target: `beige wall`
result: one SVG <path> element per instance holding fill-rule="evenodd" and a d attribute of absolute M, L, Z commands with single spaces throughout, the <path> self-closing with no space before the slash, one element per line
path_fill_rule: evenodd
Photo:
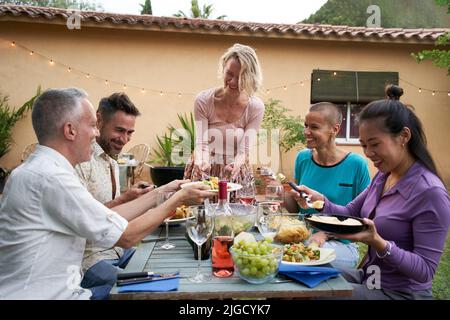
<path fill-rule="evenodd" d="M 155 135 L 163 133 L 167 124 L 178 124 L 176 113 L 191 111 L 195 94 L 201 90 L 221 84 L 216 75 L 218 59 L 225 49 L 236 42 L 245 43 L 256 48 L 263 68 L 265 89 L 288 85 L 288 91 L 281 89 L 271 90 L 267 96 L 264 90 L 261 95 L 262 99 L 273 98 L 282 100 L 284 105 L 304 117 L 310 100 L 310 84 L 307 80 L 304 87 L 289 85 L 309 78 L 313 68 L 366 71 L 398 71 L 401 78 L 422 87 L 446 91 L 450 89 L 450 81 L 444 69 L 437 69 L 427 62 L 418 65 L 409 55 L 425 47 L 416 45 L 355 42 L 319 41 L 254 37 L 220 36 L 215 35 L 92 28 L 70 31 L 63 26 L 29 23 L 0 22 L 0 91 L 9 95 L 11 104 L 17 107 L 33 95 L 39 84 L 44 88 L 74 86 L 83 88 L 89 93 L 92 104 L 97 105 L 99 99 L 116 91 L 122 91 L 122 85 L 111 84 L 107 87 L 102 80 L 88 79 L 74 72 L 69 73 L 63 68 L 56 65 L 52 67 L 42 59 L 18 48 L 13 48 L 2 39 L 13 40 L 32 49 L 67 65 L 112 80 L 158 90 L 142 94 L 139 89 L 128 88 L 127 93 L 143 113 L 137 122 L 135 135 L 127 148 L 139 143 L 154 145 Z M 449 145 L 450 129 L 448 125 L 450 97 L 442 93 L 432 97 L 429 92 L 419 92 L 407 83 L 400 81 L 406 93 L 402 101 L 415 105 L 417 113 L 424 123 L 430 149 L 446 181 L 450 183 L 450 158 Z M 0 166 L 13 167 L 19 163 L 22 150 L 27 144 L 35 142 L 29 115 L 14 128 L 15 146 L 8 155 L 0 160 Z M 291 177 L 295 150 L 283 156 L 283 166 L 286 176 Z M 177 94 L 160 96 L 159 90 L 186 93 L 180 99 Z M 361 153 L 360 147 L 353 146 L 344 148 Z"/>

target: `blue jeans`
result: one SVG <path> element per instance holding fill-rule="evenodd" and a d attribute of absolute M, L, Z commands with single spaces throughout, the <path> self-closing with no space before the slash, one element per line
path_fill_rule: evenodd
<path fill-rule="evenodd" d="M 88 289 L 92 292 L 91 300 L 107 300 L 109 296 L 109 293 L 117 280 L 117 274 L 124 268 L 125 268 L 135 251 L 135 248 L 125 249 L 121 259 L 108 259 L 100 261 L 87 270 L 81 283 L 81 287 Z"/>
<path fill-rule="evenodd" d="M 343 244 L 345 243 L 335 240 L 329 240 L 324 243 L 323 248 L 330 248 L 335 250 L 336 255 L 336 259 L 330 263 L 334 267 L 338 269 L 349 268 L 356 268 L 357 264 L 359 260 L 359 256 L 358 245 L 355 243 Z"/>

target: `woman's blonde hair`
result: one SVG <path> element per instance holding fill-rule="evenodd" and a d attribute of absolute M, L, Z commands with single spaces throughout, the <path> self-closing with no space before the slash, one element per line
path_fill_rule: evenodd
<path fill-rule="evenodd" d="M 240 62 L 241 66 L 239 77 L 239 90 L 244 91 L 251 95 L 258 91 L 261 86 L 262 82 L 262 74 L 257 56 L 255 50 L 249 46 L 239 44 L 235 44 L 227 50 L 221 58 L 219 62 L 219 76 L 223 78 L 225 66 L 228 61 L 232 58 L 236 58 Z"/>

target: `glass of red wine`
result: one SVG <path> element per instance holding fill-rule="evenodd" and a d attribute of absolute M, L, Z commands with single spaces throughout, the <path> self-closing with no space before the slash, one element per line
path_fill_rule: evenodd
<path fill-rule="evenodd" d="M 242 204 L 254 205 L 256 202 L 256 189 L 254 181 L 255 180 L 251 180 L 241 188 L 242 189 L 237 190 L 237 197 L 238 201 Z"/>

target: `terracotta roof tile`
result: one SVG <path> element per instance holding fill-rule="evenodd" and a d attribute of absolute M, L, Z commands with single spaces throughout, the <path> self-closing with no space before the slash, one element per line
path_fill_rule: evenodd
<path fill-rule="evenodd" d="M 273 35 L 279 36 L 290 35 L 320 37 L 329 39 L 340 38 L 354 38 L 365 40 L 382 39 L 388 41 L 403 41 L 413 40 L 423 42 L 432 42 L 445 32 L 450 32 L 450 28 L 429 29 L 373 28 L 325 25 L 315 24 L 280 24 L 245 22 L 221 20 L 192 19 L 172 17 L 161 17 L 146 15 L 130 15 L 98 12 L 80 11 L 82 21 L 87 22 L 91 21 L 100 24 L 108 22 L 118 25 L 128 25 L 132 26 L 139 25 L 151 27 L 155 26 L 163 29 L 172 27 L 180 30 L 184 29 L 204 31 L 212 31 L 234 33 L 263 33 L 268 36 Z M 67 19 L 72 14 L 71 10 L 43 7 L 0 5 L 0 20 L 2 16 L 22 17 L 36 19 L 43 18 L 47 20 Z"/>

